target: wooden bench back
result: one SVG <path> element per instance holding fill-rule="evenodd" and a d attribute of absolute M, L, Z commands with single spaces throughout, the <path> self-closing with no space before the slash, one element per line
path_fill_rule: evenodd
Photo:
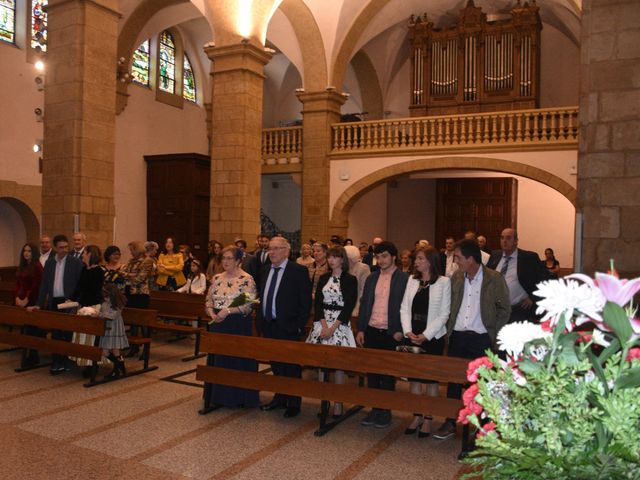
<path fill-rule="evenodd" d="M 0 323 L 20 327 L 27 325 L 46 330 L 59 330 L 82 333 L 99 336 L 104 335 L 106 323 L 104 318 L 65 314 L 57 312 L 38 310 L 29 312 L 22 308 L 0 305 Z M 23 334 L 19 331 L 7 332 L 0 332 L 0 342 L 19 347 L 34 349 L 40 351 L 54 353 L 98 361 L 102 355 L 102 348 L 91 345 L 83 345 Z"/>
<path fill-rule="evenodd" d="M 219 334 L 204 334 L 200 350 L 210 353 L 257 359 L 261 361 L 273 361 L 299 364 L 307 366 L 338 369 L 363 373 L 375 373 L 401 377 L 428 379 L 441 382 L 466 383 L 467 359 L 384 351 L 379 350 L 328 346 L 270 339 Z M 248 372 L 198 365 L 196 378 L 200 381 L 320 399 L 406 411 L 426 413 L 439 416 L 455 417 L 461 406 L 460 400 L 373 389 L 346 384 L 342 385 Z"/>
<path fill-rule="evenodd" d="M 0 304 L 13 305 L 16 286 L 16 281 L 0 280 Z"/>
<path fill-rule="evenodd" d="M 150 297 L 153 301 L 153 299 L 165 300 L 183 302 L 189 302 L 204 305 L 206 298 L 205 294 L 183 293 L 169 291 L 155 290 L 150 292 Z"/>
<path fill-rule="evenodd" d="M 131 325 L 146 326 L 155 326 L 158 321 L 158 311 L 149 309 L 141 309 L 129 308 L 127 307 L 123 309 L 123 317 L 124 323 Z"/>
<path fill-rule="evenodd" d="M 206 317 L 204 297 L 202 303 L 196 303 L 192 301 L 179 301 L 179 299 L 172 299 L 170 300 L 152 297 L 150 303 L 150 309 L 158 311 L 158 315 L 172 317 L 183 317 L 204 318 Z"/>

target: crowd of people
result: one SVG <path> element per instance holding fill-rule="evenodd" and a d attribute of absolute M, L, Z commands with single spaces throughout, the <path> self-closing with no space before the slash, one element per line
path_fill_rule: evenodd
<path fill-rule="evenodd" d="M 130 259 L 123 264 L 121 250 L 112 244 L 103 251 L 96 245 L 88 245 L 83 233 L 74 233 L 71 244 L 65 235 L 42 236 L 39 248 L 27 243 L 21 250 L 14 304 L 19 307 L 62 311 L 71 314 L 98 315 L 108 319 L 107 334 L 99 339 L 79 339 L 66 332 L 52 331 L 53 338 L 66 341 L 96 342 L 113 365 L 110 377 L 126 374 L 123 350 L 131 357 L 138 353 L 133 345 L 130 349 L 122 317 L 122 307 L 148 308 L 152 289 L 204 294 L 210 332 L 252 335 L 254 308 L 256 331 L 266 338 L 294 341 L 301 340 L 312 312 L 313 322 L 304 341 L 348 348 L 366 348 L 443 355 L 472 359 L 482 356 L 487 348 L 495 350 L 497 333 L 506 323 L 535 318 L 535 284 L 558 274 L 559 264 L 550 248 L 545 251 L 545 261 L 535 253 L 518 248 L 517 230 L 505 227 L 500 236 L 500 250 L 486 251 L 486 238 L 469 230 L 462 239 L 445 238 L 445 248 L 440 252 L 426 240 L 418 240 L 412 248 L 400 251 L 392 242 L 379 238 L 355 246 L 352 240 L 334 236 L 326 243 L 313 239 L 301 247 L 299 256 L 292 254 L 290 243 L 281 236 L 258 235 L 253 253 L 248 251 L 246 240 L 240 239 L 227 247 L 216 241 L 210 241 L 206 266 L 192 254 L 188 245 L 179 245 L 172 236 L 165 240 L 162 251 L 156 242 L 131 241 L 128 245 Z M 209 405 L 257 407 L 260 401 L 257 391 L 219 385 L 206 385 L 205 392 Z M 455 419 L 448 419 L 436 430 L 429 412 L 416 412 L 405 433 L 445 439 L 455 434 Z M 264 411 L 283 409 L 286 418 L 300 414 L 301 398 L 277 393 L 271 401 L 259 407 Z M 217 355 L 207 358 L 210 365 L 246 371 L 257 371 L 256 360 Z M 391 423 L 391 411 L 373 407 L 360 424 L 385 428 Z M 409 379 L 412 394 L 438 396 L 438 383 Z M 396 378 L 372 373 L 367 378 L 369 388 L 395 390 Z M 272 370 L 275 375 L 299 378 L 302 374 L 300 365 L 273 362 Z M 57 354 L 53 359 L 51 374 L 60 374 L 71 369 L 72 360 Z M 447 397 L 461 398 L 462 385 L 448 384 Z M 33 350 L 25 358 L 25 367 L 40 363 L 38 352 Z M 331 371 L 334 383 L 342 384 L 347 379 L 344 371 Z M 333 416 L 343 415 L 343 405 L 335 402 Z M 47 333 L 31 327 L 28 334 L 41 336 Z"/>

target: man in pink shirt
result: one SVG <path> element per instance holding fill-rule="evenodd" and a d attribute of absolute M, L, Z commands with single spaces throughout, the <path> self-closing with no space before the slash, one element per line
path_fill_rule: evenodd
<path fill-rule="evenodd" d="M 402 272 L 396 267 L 397 249 L 392 242 L 383 241 L 374 246 L 374 252 L 379 269 L 373 272 L 366 280 L 361 300 L 356 341 L 360 347 L 387 350 L 394 350 L 404 337 L 400 317 L 400 308 L 408 278 L 407 274 Z M 391 422 L 391 411 L 377 408 L 373 408 L 367 416 L 360 423 L 365 426 L 373 425 L 377 428 L 384 428 L 389 426 Z M 368 374 L 368 387 L 387 390 L 395 390 L 395 378 L 391 376 L 375 374 Z"/>

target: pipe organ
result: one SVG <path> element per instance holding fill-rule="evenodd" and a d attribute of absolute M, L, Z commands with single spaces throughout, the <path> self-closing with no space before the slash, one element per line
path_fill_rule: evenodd
<path fill-rule="evenodd" d="M 426 13 L 422 16 L 411 16 L 409 23 L 409 35 L 412 47 L 411 103 L 410 108 L 411 116 L 440 115 L 537 108 L 539 96 L 540 44 L 541 21 L 535 0 L 522 4 L 519 0 L 514 8 L 503 18 L 490 22 L 480 7 L 476 7 L 473 0 L 468 0 L 466 7 L 460 11 L 458 23 L 448 28 L 436 29 L 428 19 Z"/>

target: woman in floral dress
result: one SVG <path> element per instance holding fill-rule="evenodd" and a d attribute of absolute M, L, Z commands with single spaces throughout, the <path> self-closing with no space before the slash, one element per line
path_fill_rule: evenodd
<path fill-rule="evenodd" d="M 338 246 L 330 248 L 327 255 L 328 271 L 319 278 L 314 300 L 315 318 L 313 327 L 306 341 L 310 343 L 350 347 L 356 347 L 355 339 L 350 324 L 351 316 L 356 303 L 357 295 L 357 281 L 356 277 L 348 273 L 349 269 L 348 256 L 343 246 Z M 336 369 L 334 379 L 336 384 L 343 384 L 347 380 L 344 371 Z M 334 408 L 334 416 L 340 416 L 343 410 L 342 403 L 335 403 Z"/>
<path fill-rule="evenodd" d="M 240 306 L 231 306 L 237 297 L 244 294 L 248 300 L 256 299 L 257 290 L 253 278 L 240 267 L 242 259 L 242 251 L 234 246 L 228 246 L 221 251 L 221 261 L 224 272 L 214 276 L 206 298 L 206 312 L 212 320 L 209 327 L 209 332 L 249 336 L 252 336 L 252 319 L 251 315 L 253 302 L 249 301 Z M 259 391 L 215 384 L 206 384 L 204 395 L 205 411 L 207 406 L 248 407 L 257 407 L 259 403 Z M 208 356 L 207 365 L 218 367 L 253 372 L 257 371 L 257 360 L 215 354 Z"/>

